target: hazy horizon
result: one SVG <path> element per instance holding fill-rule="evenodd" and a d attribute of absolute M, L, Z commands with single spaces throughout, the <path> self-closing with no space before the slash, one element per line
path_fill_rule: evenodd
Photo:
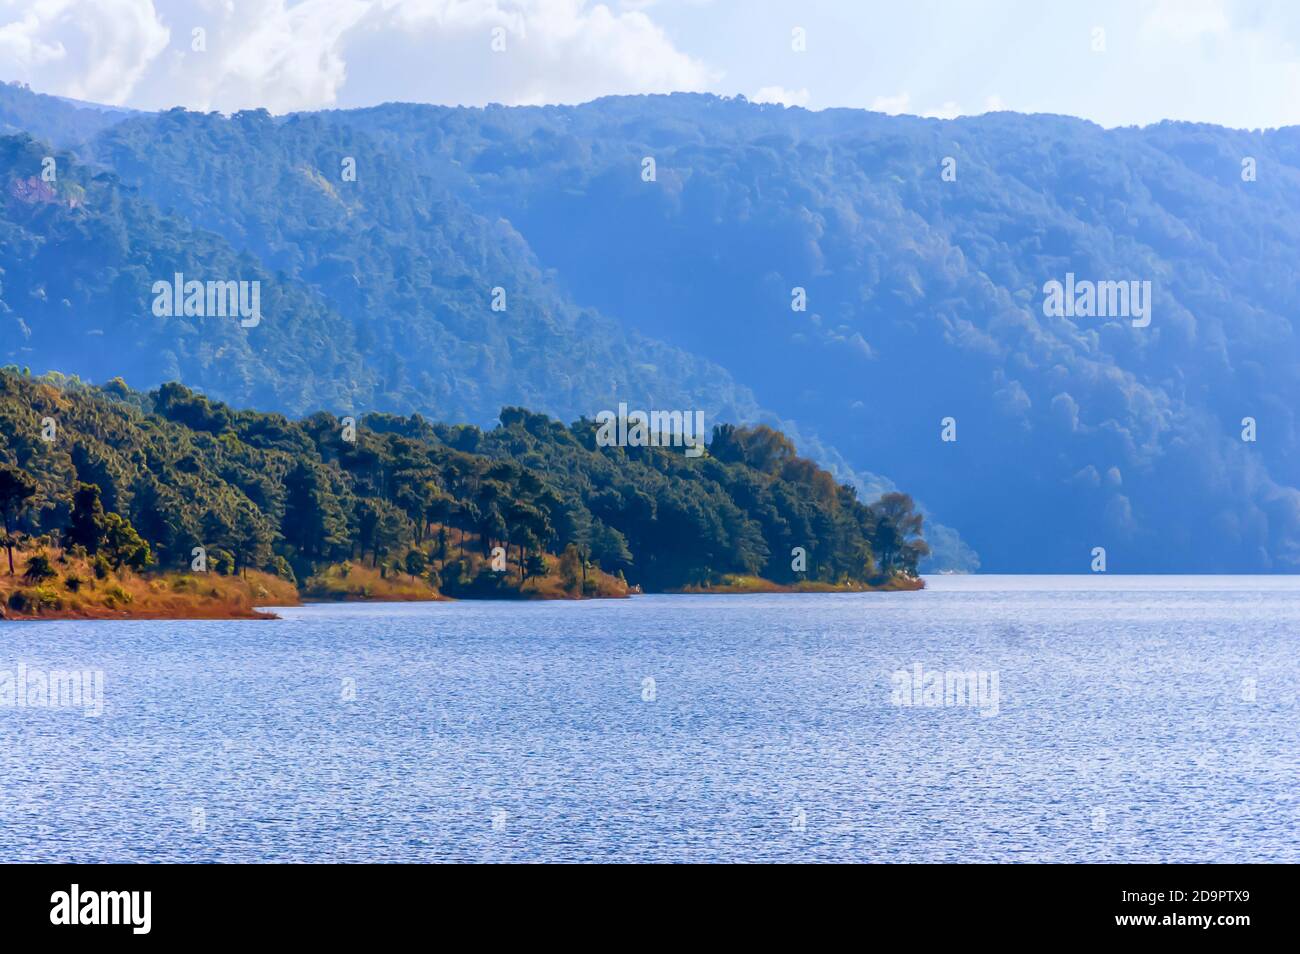
<path fill-rule="evenodd" d="M 611 95 L 698 92 L 821 110 L 840 107 L 944 119 L 1000 111 L 1071 116 L 1112 128 L 1172 121 L 1213 123 L 1235 129 L 1281 128 L 1300 121 L 1300 10 L 1272 0 L 1106 0 L 1083 7 L 1005 0 L 977 5 L 935 0 L 906 5 L 685 0 L 480 0 L 471 4 L 427 0 L 235 0 L 217 10 L 198 0 L 71 0 L 54 4 L 0 0 L 0 78 L 29 83 L 37 91 L 98 104 L 153 111 L 179 107 L 205 112 L 265 108 L 276 114 L 410 102 L 434 105 L 576 105 Z"/>
<path fill-rule="evenodd" d="M 276 117 L 370 110 L 388 106 L 425 106 L 437 109 L 480 111 L 491 109 L 516 109 L 579 108 L 606 100 L 639 99 L 683 95 L 710 97 L 722 101 L 741 100 L 758 106 L 781 106 L 751 99 L 743 93 L 733 93 L 679 90 L 665 93 L 613 93 L 573 102 L 534 104 L 506 104 L 497 102 L 482 104 L 453 104 L 394 99 L 364 106 L 332 106 L 279 112 L 266 110 Z M 1300 120 L 1277 127 L 1245 127 L 1207 121 L 1179 119 L 1168 117 L 1144 123 L 1107 126 L 1085 116 L 1051 111 L 1029 112 L 1008 108 L 948 117 L 918 115 L 907 113 L 892 113 L 860 106 L 842 106 L 812 107 L 792 105 L 781 107 L 815 113 L 842 111 L 867 113 L 906 119 L 925 119 L 943 122 L 976 119 L 995 114 L 1007 114 L 1026 117 L 1045 117 L 1069 119 L 1097 126 L 1107 131 L 1123 129 L 1144 129 L 1165 124 L 1180 124 L 1220 128 L 1236 132 L 1261 133 L 1300 127 Z M 32 93 L 52 96 L 64 102 L 84 108 L 118 112 L 153 114 L 179 108 L 191 112 L 205 111 L 178 106 L 146 109 L 85 100 L 39 89 L 28 84 Z M 210 110 L 228 118 L 242 111 L 255 111 L 264 107 L 247 107 L 240 110 Z"/>

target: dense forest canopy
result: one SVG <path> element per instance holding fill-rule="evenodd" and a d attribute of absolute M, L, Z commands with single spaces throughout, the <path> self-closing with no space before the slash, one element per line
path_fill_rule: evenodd
<path fill-rule="evenodd" d="M 930 520 L 927 533 L 947 567 L 1083 572 L 1093 547 L 1106 546 L 1113 571 L 1286 571 L 1300 566 L 1300 393 L 1293 250 L 1300 245 L 1300 130 L 1245 131 L 1182 123 L 1110 130 L 1070 117 L 998 113 L 946 122 L 841 109 L 814 112 L 696 94 L 609 98 L 578 106 L 467 109 L 405 104 L 278 117 L 256 110 L 228 117 L 179 111 L 111 117 L 7 86 L 0 95 L 0 123 L 33 134 L 0 141 L 7 194 L 0 217 L 0 360 L 106 381 L 117 372 L 148 388 L 176 378 L 221 400 L 294 414 L 384 412 L 487 424 L 502 405 L 526 406 L 571 421 L 627 400 L 635 406 L 703 408 L 711 419 L 771 425 L 870 500 L 898 483 L 963 537 Z M 274 316 L 249 335 L 220 322 L 142 320 L 149 281 L 178 269 L 263 278 Z M 1071 274 L 1087 280 L 1151 282 L 1153 315 L 1145 328 L 1113 316 L 1081 320 L 1043 314 L 1043 286 Z M 61 179 L 51 189 L 23 185 L 57 152 Z M 508 294 L 505 313 L 490 310 L 492 288 Z M 1242 440 L 1244 418 L 1257 423 L 1257 440 Z M 803 289 L 807 311 L 791 310 L 794 288 Z M 939 437 L 951 416 L 955 441 Z"/>
<path fill-rule="evenodd" d="M 302 581 L 329 564 L 353 560 L 419 576 L 432 568 L 444 592 L 474 594 L 470 571 L 492 573 L 482 561 L 500 546 L 526 574 L 550 572 L 549 555 L 577 552 L 584 561 L 650 590 L 706 585 L 728 574 L 758 575 L 777 582 L 863 583 L 913 575 L 927 550 L 910 497 L 894 493 L 869 506 L 849 487 L 798 454 L 786 436 L 770 428 L 717 425 L 706 454 L 690 459 L 680 447 L 599 447 L 592 419 L 566 424 L 519 408 L 505 408 L 495 429 L 431 423 L 417 415 L 372 414 L 353 422 L 323 412 L 301 419 L 232 408 L 171 382 L 148 394 L 131 391 L 120 379 L 99 388 L 57 375 L 36 378 L 12 368 L 0 371 L 0 502 L 9 546 L 42 538 L 100 553 L 116 567 L 186 569 L 201 546 L 220 572 L 257 568 Z"/>

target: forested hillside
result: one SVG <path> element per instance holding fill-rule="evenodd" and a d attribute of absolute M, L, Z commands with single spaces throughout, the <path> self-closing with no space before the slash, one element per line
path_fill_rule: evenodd
<path fill-rule="evenodd" d="M 454 204 L 416 201 L 417 181 L 394 170 L 373 178 L 365 199 L 344 200 L 297 152 L 283 153 L 294 164 L 254 183 L 242 182 L 242 159 L 223 165 L 225 178 L 201 184 L 205 206 L 160 209 L 110 173 L 95 171 L 60 153 L 54 183 L 40 179 L 45 147 L 26 137 L 0 137 L 0 163 L 9 183 L 0 226 L 0 264 L 6 278 L 0 308 L 0 357 L 104 381 L 117 374 L 151 382 L 184 379 L 226 399 L 298 413 L 325 405 L 340 411 L 439 409 L 449 419 L 487 420 L 503 403 L 530 398 L 566 414 L 592 413 L 619 400 L 703 408 L 723 420 L 754 415 L 753 399 L 730 383 L 727 374 L 681 351 L 656 345 L 558 297 L 528 262 L 525 250 L 512 257 L 509 226 L 493 227 Z M 153 315 L 153 284 L 178 273 L 191 280 L 259 280 L 263 321 L 247 330 L 236 322 Z M 265 141 L 207 144 L 213 155 L 267 154 Z M 270 121 L 253 113 L 234 122 L 176 115 L 175 122 L 217 122 L 227 131 Z M 386 201 L 409 216 L 399 224 L 382 223 Z M 492 289 L 504 289 L 505 311 L 492 312 Z M 242 208 L 238 229 L 220 207 Z M 350 205 L 372 202 L 363 216 Z M 191 181 L 200 177 L 187 159 Z"/>
<path fill-rule="evenodd" d="M 68 178 L 87 198 L 12 184 L 38 173 L 44 147 L 18 139 L 9 144 L 0 248 L 0 357 L 104 381 L 117 372 L 149 388 L 176 378 L 223 400 L 291 413 L 381 411 L 487 423 L 502 405 L 525 405 L 569 420 L 617 405 L 704 408 L 711 421 L 769 422 L 868 496 L 901 485 L 973 545 L 985 570 L 1086 571 L 1094 547 L 1105 546 L 1112 571 L 1290 571 L 1300 563 L 1297 294 L 1290 254 L 1300 236 L 1300 132 L 1257 133 L 1183 124 L 1109 130 L 1068 117 L 995 114 L 946 122 L 836 109 L 817 113 L 697 95 L 610 98 L 575 107 L 460 109 L 400 104 L 297 116 L 138 114 L 110 123 L 63 103 L 42 110 L 13 89 L 0 100 L 0 122 L 46 126 L 69 146 Z M 279 296 L 260 327 L 148 317 L 148 283 L 178 267 L 260 277 Z M 1151 324 L 1136 328 L 1126 317 L 1047 317 L 1043 286 L 1068 274 L 1089 280 L 1151 282 Z M 930 535 L 948 567 L 978 565 L 961 538 L 931 520 Z"/>
<path fill-rule="evenodd" d="M 27 133 L 62 149 L 79 145 L 98 132 L 120 121 L 135 111 L 127 109 L 75 103 L 65 99 L 36 92 L 21 84 L 0 82 L 0 135 Z"/>
<path fill-rule="evenodd" d="M 843 110 L 812 111 L 681 94 L 603 100 L 577 107 L 472 110 L 406 105 L 330 114 L 336 121 L 408 150 L 432 174 L 513 223 L 575 295 L 645 332 L 693 348 L 751 386 L 760 405 L 815 430 L 853 463 L 887 473 L 959 527 L 989 569 L 1085 571 L 1091 547 L 1106 546 L 1112 571 L 1290 570 L 1300 565 L 1300 371 L 1294 251 L 1300 244 L 1300 129 L 1251 132 L 1180 123 L 1111 131 L 1071 117 L 998 114 L 944 121 Z M 1153 282 L 1153 320 L 1141 329 L 1123 318 L 1047 318 L 1042 286 L 1069 273 L 1084 279 Z M 807 289 L 807 312 L 790 310 L 794 287 Z M 956 442 L 940 441 L 942 419 L 956 418 Z M 1246 416 L 1259 423 L 1257 442 L 1241 440 Z M 655 159 L 656 182 L 642 180 L 644 158 Z"/>
<path fill-rule="evenodd" d="M 373 388 L 356 389 L 362 408 L 434 412 L 443 419 L 488 422 L 506 402 L 538 407 L 565 417 L 589 414 L 623 400 L 665 407 L 699 407 L 721 420 L 755 416 L 756 404 L 720 367 L 698 360 L 688 350 L 666 347 L 564 296 L 538 267 L 527 244 L 506 220 L 480 216 L 405 157 L 381 153 L 365 134 L 344 131 L 310 114 L 278 123 L 263 111 L 241 113 L 230 120 L 178 111 L 126 120 L 94 143 L 95 155 L 161 206 L 222 236 L 233 247 L 248 251 L 267 269 L 309 289 L 343 318 L 354 349 L 377 375 Z M 355 160 L 355 180 L 344 163 Z"/>
<path fill-rule="evenodd" d="M 910 499 L 895 493 L 868 507 L 852 490 L 797 454 L 786 437 L 768 428 L 718 427 L 704 456 L 689 458 L 680 447 L 602 447 L 591 419 L 567 426 L 543 415 L 508 407 L 493 430 L 376 413 L 353 423 L 322 412 L 296 422 L 281 415 L 236 410 L 173 383 L 143 395 L 116 381 L 99 388 L 57 375 L 39 379 L 8 368 L 0 372 L 0 503 L 10 546 L 77 546 L 117 568 L 185 570 L 200 546 L 218 573 L 260 569 L 303 584 L 348 560 L 396 576 L 421 577 L 439 591 L 454 596 L 504 595 L 504 586 L 554 574 L 573 587 L 584 564 L 650 590 L 711 585 L 737 573 L 784 583 L 866 584 L 913 576 L 926 548 Z M 498 546 L 505 564 L 491 561 Z"/>

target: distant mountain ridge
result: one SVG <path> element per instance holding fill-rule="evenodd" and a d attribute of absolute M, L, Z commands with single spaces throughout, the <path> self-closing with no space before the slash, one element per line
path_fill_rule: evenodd
<path fill-rule="evenodd" d="M 993 114 L 948 122 L 847 110 L 812 112 L 690 94 L 610 99 L 579 106 L 473 110 L 394 105 L 331 115 L 397 144 L 418 144 L 421 158 L 488 208 L 508 217 L 575 294 L 643 330 L 725 365 L 773 412 L 813 426 L 852 462 L 870 460 L 962 529 L 989 570 L 1086 572 L 1095 547 L 1106 547 L 1110 571 L 1288 571 L 1300 563 L 1300 493 L 1297 489 L 1297 294 L 1289 252 L 1297 246 L 1300 129 L 1253 132 L 1177 123 L 1111 131 L 1071 117 Z M 1155 317 L 1144 329 L 1123 318 L 1075 321 L 1043 314 L 1044 285 L 1072 273 L 1094 281 L 1151 281 Z M 1267 422 L 1268 437 L 1244 442 L 1245 418 Z M 790 312 L 795 287 L 807 290 L 808 312 Z M 957 441 L 942 442 L 942 421 L 955 417 Z M 646 156 L 655 160 L 655 184 L 639 176 Z"/>
<path fill-rule="evenodd" d="M 229 341 L 224 376 L 198 357 L 183 378 L 223 399 L 294 411 L 340 403 L 484 422 L 503 403 L 526 404 L 570 419 L 626 397 L 707 409 L 711 418 L 778 422 L 819 459 L 879 491 L 891 477 L 964 535 L 989 570 L 1083 572 L 1100 545 L 1112 571 L 1290 571 L 1300 562 L 1297 305 L 1290 252 L 1300 229 L 1300 130 L 1255 133 L 1184 124 L 1110 130 L 1066 117 L 999 114 L 947 122 L 836 109 L 817 113 L 698 95 L 601 99 L 583 106 L 469 109 L 406 105 L 289 116 L 140 113 L 102 126 L 62 103 L 43 120 L 80 161 L 113 173 L 100 208 L 138 201 L 166 212 L 198 236 L 276 276 L 314 334 L 330 336 L 348 380 L 316 361 L 300 385 L 237 373 L 251 353 Z M 1152 324 L 1047 317 L 1042 287 L 1071 273 L 1090 280 L 1152 282 Z M 34 308 L 33 260 L 6 253 L 1 324 Z M 157 384 L 166 331 L 148 348 L 103 357 L 139 361 L 141 387 Z M 38 340 L 19 362 L 56 368 L 72 344 Z M 7 247 L 36 248 L 46 228 L 14 213 Z M 971 552 L 939 528 L 926 534 L 951 565 L 975 566 Z M 0 123 L 31 118 L 31 96 L 1 87 Z M 506 288 L 512 324 L 494 324 L 487 297 L 493 287 Z M 338 178 L 345 157 L 356 159 L 356 182 Z M 290 364 L 292 357 L 262 350 L 255 361 Z M 1257 421 L 1258 441 L 1241 440 L 1246 417 Z M 805 290 L 807 311 L 791 311 L 793 289 Z M 956 441 L 941 440 L 944 419 L 953 418 Z M 139 226 L 109 221 L 115 235 Z"/>
<path fill-rule="evenodd" d="M 38 93 L 21 83 L 0 81 L 0 134 L 27 133 L 61 148 L 67 148 L 83 142 L 95 134 L 137 111 L 124 108 L 88 103 L 63 97 Z"/>
<path fill-rule="evenodd" d="M 100 380 L 119 375 L 143 386 L 181 379 L 221 399 L 292 413 L 391 411 L 490 424 L 504 405 L 525 403 L 570 420 L 628 401 L 642 406 L 702 409 L 713 423 L 760 420 L 782 428 L 832 471 L 872 499 L 894 485 L 851 465 L 811 431 L 763 411 L 723 368 L 629 329 L 559 293 L 508 221 L 481 216 L 402 162 L 379 153 L 364 134 L 346 133 L 312 115 L 279 120 L 257 110 L 226 118 L 190 113 L 134 114 L 109 136 L 80 140 L 74 132 L 83 112 L 52 97 L 39 98 L 45 127 L 68 130 L 69 152 L 58 157 L 58 191 L 94 189 L 93 208 L 71 216 L 30 216 L 30 203 L 15 203 L 6 212 L 25 237 L 15 247 L 29 253 L 59 245 L 62 258 L 77 258 L 78 247 L 41 241 L 41 229 L 73 228 L 95 234 L 90 258 L 47 266 L 38 259 L 10 259 L 12 308 L 0 297 L 0 323 L 8 319 L 14 334 L 0 337 L 0 359 Z M 230 278 L 259 275 L 280 290 L 276 335 L 243 335 L 228 322 L 149 318 L 147 287 L 160 278 Z M 943 565 L 973 566 L 974 557 L 953 530 L 932 522 L 929 531 Z M 45 148 L 20 136 L 9 145 L 8 168 L 38 173 Z M 30 92 L 0 86 L 0 100 L 18 101 L 13 119 L 33 113 Z M 345 155 L 361 159 L 361 175 L 345 183 L 340 167 Z M 139 241 L 130 236 L 139 226 L 119 221 L 128 214 L 149 220 Z M 494 288 L 502 289 L 507 310 L 496 314 L 489 306 Z M 50 285 L 64 278 L 86 297 Z M 168 230 L 180 240 L 150 247 Z M 95 306 L 94 295 L 110 301 L 109 309 Z M 252 166 L 232 157 L 258 155 Z"/>

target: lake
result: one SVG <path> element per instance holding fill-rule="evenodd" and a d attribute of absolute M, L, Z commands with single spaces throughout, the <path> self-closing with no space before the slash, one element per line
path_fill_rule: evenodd
<path fill-rule="evenodd" d="M 623 601 L 316 605 L 281 610 L 281 621 L 0 623 L 0 690 L 7 670 L 12 695 L 0 709 L 0 861 L 1037 861 L 1210 862 L 1300 861 L 1300 579 L 1291 577 L 971 577 L 934 577 L 923 593 L 838 595 L 646 596 Z M 56 671 L 86 673 L 79 698 Z M 12 692 L 20 665 L 31 696 L 17 701 Z"/>

